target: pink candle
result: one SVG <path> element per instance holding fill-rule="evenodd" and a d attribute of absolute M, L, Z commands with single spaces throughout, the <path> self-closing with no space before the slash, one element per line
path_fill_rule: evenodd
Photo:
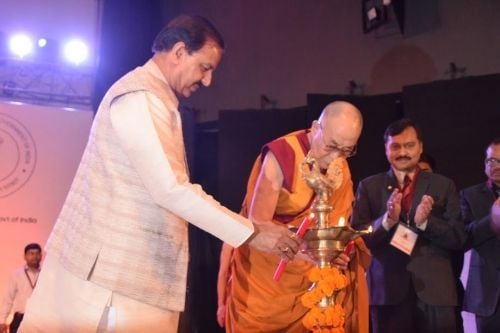
<path fill-rule="evenodd" d="M 303 220 L 295 234 L 297 239 L 301 240 L 308 228 L 312 220 L 312 216 L 308 214 Z M 281 259 L 277 267 L 273 276 L 273 280 L 277 282 L 280 280 L 283 273 L 285 269 L 287 264 L 286 260 Z"/>
<path fill-rule="evenodd" d="M 344 254 L 347 254 L 345 255 L 350 256 L 352 251 L 354 250 L 354 241 L 350 240 L 352 241 L 349 241 L 346 245 L 344 250 Z"/>

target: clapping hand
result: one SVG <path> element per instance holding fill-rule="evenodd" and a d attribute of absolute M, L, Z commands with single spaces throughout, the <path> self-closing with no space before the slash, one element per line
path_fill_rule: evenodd
<path fill-rule="evenodd" d="M 423 195 L 422 199 L 417 207 L 415 214 L 415 224 L 418 226 L 426 222 L 432 209 L 433 203 L 434 205 L 434 200 L 431 196 L 427 195 Z"/>
<path fill-rule="evenodd" d="M 396 188 L 392 193 L 388 200 L 386 205 L 388 221 L 387 219 L 388 226 L 391 228 L 393 226 L 398 223 L 400 214 L 401 214 L 401 206 L 402 194 L 400 190 Z"/>

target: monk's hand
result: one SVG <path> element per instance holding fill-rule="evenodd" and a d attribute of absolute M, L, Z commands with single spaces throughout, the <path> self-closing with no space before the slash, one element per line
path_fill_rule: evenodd
<path fill-rule="evenodd" d="M 343 253 L 340 254 L 340 255 L 336 257 L 333 261 L 333 265 L 340 270 L 346 270 L 351 259 L 347 254 Z"/>
<path fill-rule="evenodd" d="M 218 305 L 217 314 L 217 321 L 220 327 L 223 328 L 225 324 L 226 310 L 226 305 L 224 304 L 220 304 Z"/>
<path fill-rule="evenodd" d="M 274 254 L 279 256 L 283 259 L 289 261 L 293 259 L 299 248 L 300 243 L 295 234 L 284 226 L 276 224 L 272 222 L 254 223 L 254 234 L 248 239 L 247 244 L 261 251 Z"/>

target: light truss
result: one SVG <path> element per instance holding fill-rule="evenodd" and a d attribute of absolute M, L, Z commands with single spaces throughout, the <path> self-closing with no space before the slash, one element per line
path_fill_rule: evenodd
<path fill-rule="evenodd" d="M 67 107 L 87 107 L 91 105 L 95 75 L 95 71 L 91 68 L 87 67 L 72 67 L 66 65 L 28 61 L 24 61 L 19 59 L 0 59 L 0 98 L 19 101 L 36 104 L 64 106 Z"/>

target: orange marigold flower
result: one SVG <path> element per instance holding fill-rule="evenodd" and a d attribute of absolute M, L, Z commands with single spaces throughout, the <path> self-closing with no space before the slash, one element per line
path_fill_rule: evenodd
<path fill-rule="evenodd" d="M 314 293 L 308 292 L 301 297 L 301 301 L 304 306 L 308 308 L 313 308 L 318 302 L 318 300 Z"/>
<path fill-rule="evenodd" d="M 317 306 L 324 296 L 331 297 L 334 292 L 346 287 L 349 281 L 347 277 L 335 267 L 318 268 L 314 267 L 309 273 L 309 279 L 314 283 L 310 290 L 301 297 L 302 304 L 311 309 L 302 320 L 303 326 L 314 333 L 344 333 L 345 315 L 343 307 L 339 304 L 335 304 L 326 308 L 321 308 Z"/>
<path fill-rule="evenodd" d="M 342 274 L 340 275 L 335 276 L 334 285 L 335 285 L 335 289 L 338 290 L 342 289 L 346 287 L 348 282 L 348 281 L 344 274 L 343 276 Z"/>
<path fill-rule="evenodd" d="M 342 315 L 336 312 L 335 311 L 332 315 L 332 325 L 333 327 L 337 327 L 341 326 L 342 322 Z"/>
<path fill-rule="evenodd" d="M 329 308 L 325 310 L 325 317 L 326 325 L 331 326 L 333 326 L 332 314 L 331 307 L 329 307 Z"/>
<path fill-rule="evenodd" d="M 316 316 L 321 315 L 323 313 L 323 309 L 319 307 L 315 307 L 310 310 L 310 313 Z"/>
<path fill-rule="evenodd" d="M 310 315 L 310 312 L 309 312 L 303 317 L 302 322 L 305 328 L 306 328 L 309 330 L 313 329 L 315 325 L 314 317 Z"/>
<path fill-rule="evenodd" d="M 312 297 L 314 297 L 317 302 L 319 302 L 322 298 L 324 295 L 321 289 L 316 287 L 315 289 L 311 291 Z"/>
<path fill-rule="evenodd" d="M 333 294 L 334 288 L 334 284 L 327 280 L 322 280 L 318 282 L 317 287 L 323 294 L 327 296 L 331 296 Z"/>
<path fill-rule="evenodd" d="M 304 306 L 311 308 L 320 301 L 323 296 L 324 296 L 320 289 L 314 288 L 314 289 L 305 293 L 301 298 L 301 300 Z"/>
<path fill-rule="evenodd" d="M 320 270 L 321 274 L 321 276 L 323 279 L 329 276 L 335 275 L 339 273 L 338 269 L 335 267 L 325 267 Z"/>
<path fill-rule="evenodd" d="M 313 267 L 310 271 L 308 277 L 311 282 L 316 282 L 320 280 L 321 278 L 321 269 L 317 267 Z"/>

